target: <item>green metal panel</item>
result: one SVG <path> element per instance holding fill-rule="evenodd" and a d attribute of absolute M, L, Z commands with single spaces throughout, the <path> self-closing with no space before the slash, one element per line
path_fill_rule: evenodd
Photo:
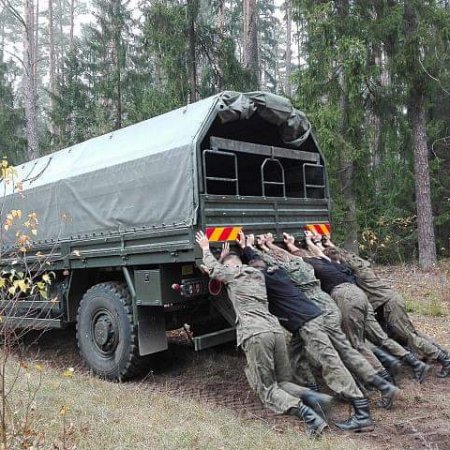
<path fill-rule="evenodd" d="M 264 232 L 272 232 L 280 238 L 283 231 L 295 234 L 299 234 L 305 225 L 309 223 L 322 223 L 329 222 L 328 199 L 310 199 L 276 198 L 246 197 L 211 195 L 201 195 L 201 208 L 204 226 L 216 227 L 231 226 L 243 226 L 247 232 L 259 233 Z"/>
<path fill-rule="evenodd" d="M 57 328 L 64 328 L 64 322 L 59 319 L 42 319 L 23 317 L 8 317 L 2 316 L 2 325 L 5 326 L 15 328 L 39 329 L 41 330 Z"/>
<path fill-rule="evenodd" d="M 160 270 L 156 269 L 157 270 L 137 270 L 134 272 L 135 276 L 136 304 L 140 306 L 148 305 L 149 306 L 160 306 L 164 304 L 161 283 L 161 277 Z"/>

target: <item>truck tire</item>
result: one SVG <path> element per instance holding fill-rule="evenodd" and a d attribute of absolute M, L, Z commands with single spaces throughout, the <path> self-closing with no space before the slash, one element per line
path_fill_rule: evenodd
<path fill-rule="evenodd" d="M 133 323 L 131 297 L 127 288 L 122 284 L 115 282 L 105 282 L 93 286 L 85 293 L 79 305 L 76 323 L 78 348 L 85 363 L 95 374 L 103 378 L 121 381 L 132 377 L 138 374 L 141 367 L 138 347 L 137 328 Z"/>

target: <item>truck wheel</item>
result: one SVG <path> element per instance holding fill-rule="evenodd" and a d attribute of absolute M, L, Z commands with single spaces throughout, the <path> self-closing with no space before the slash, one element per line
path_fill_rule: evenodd
<path fill-rule="evenodd" d="M 77 340 L 80 353 L 87 366 L 98 376 L 113 380 L 124 380 L 137 374 L 140 360 L 139 356 L 136 326 L 133 323 L 131 299 L 128 289 L 122 284 L 115 282 L 107 282 L 95 285 L 85 293 L 80 303 L 77 316 Z"/>

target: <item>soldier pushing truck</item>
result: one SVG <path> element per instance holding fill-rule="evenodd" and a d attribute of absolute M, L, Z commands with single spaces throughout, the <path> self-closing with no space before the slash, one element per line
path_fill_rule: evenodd
<path fill-rule="evenodd" d="M 308 119 L 285 98 L 263 92 L 241 93 L 228 91 L 15 167 L 15 178 L 21 185 L 20 193 L 4 180 L 1 186 L 3 209 L 35 214 L 41 224 L 26 257 L 27 268 L 45 258 L 53 279 L 43 294 L 24 295 L 14 302 L 4 302 L 1 315 L 3 327 L 47 330 L 75 325 L 79 351 L 86 366 L 97 376 L 113 380 L 126 380 L 146 369 L 147 356 L 167 350 L 167 332 L 190 324 L 196 351 L 236 340 L 247 358 L 249 383 L 264 404 L 276 412 L 293 414 L 303 420 L 310 435 L 319 436 L 329 423 L 330 396 L 312 391 L 318 389 L 314 373 L 320 373 L 331 390 L 352 404 L 354 413 L 348 420 L 335 425 L 347 431 L 366 431 L 373 428 L 364 386 L 372 386 L 381 393 L 381 406 L 388 409 L 395 403 L 399 391 L 389 373 L 374 358 L 370 364 L 365 355 L 382 355 L 396 367 L 395 359 L 386 352 L 390 350 L 412 367 L 415 378 L 422 382 L 430 369 L 411 352 L 418 352 L 442 364 L 441 377 L 450 375 L 449 353 L 415 331 L 398 296 L 374 279 L 365 262 L 327 244 L 336 251 L 329 255 L 310 241 L 302 256 L 294 256 L 295 238 L 306 229 L 319 231 L 322 236 L 330 233 L 330 200 L 325 162 Z M 245 265 L 237 254 L 219 262 L 214 256 L 223 242 L 234 245 L 241 231 L 259 236 L 256 246 L 250 241 L 253 262 Z M 2 232 L 2 270 L 19 270 L 16 244 L 17 225 L 13 224 Z M 351 316 L 357 309 L 355 292 L 362 293 L 362 322 L 351 328 Z M 228 285 L 226 291 L 208 280 L 201 268 L 204 262 L 212 278 Z M 387 325 L 387 333 L 373 322 L 372 306 Z M 370 325 L 376 326 L 379 349 L 365 341 L 374 337 Z M 292 334 L 287 353 L 283 324 Z M 344 283 L 346 296 L 332 294 Z M 407 351 L 392 339 L 408 345 Z M 347 335 L 342 332 L 341 319 L 345 324 Z"/>

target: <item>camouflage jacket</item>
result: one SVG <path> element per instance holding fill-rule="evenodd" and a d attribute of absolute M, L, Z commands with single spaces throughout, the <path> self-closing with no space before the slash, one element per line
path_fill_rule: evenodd
<path fill-rule="evenodd" d="M 377 276 L 373 270 L 369 261 L 365 260 L 357 255 L 353 253 L 335 246 L 334 249 L 338 257 L 352 269 L 357 278 L 357 283 L 360 288 L 364 290 L 374 310 L 380 307 L 396 294 L 395 293 L 388 283 Z"/>
<path fill-rule="evenodd" d="M 282 333 L 284 332 L 279 323 L 277 318 L 270 313 L 268 307 L 268 302 L 264 277 L 261 271 L 246 265 L 240 266 L 230 266 L 219 263 L 209 250 L 203 252 L 203 262 L 210 271 L 210 277 L 219 280 L 225 284 L 236 315 L 237 346 L 241 345 L 248 338 L 261 333 L 267 332 Z"/>
<path fill-rule="evenodd" d="M 304 261 L 302 257 L 292 254 L 278 247 L 271 247 L 268 253 L 257 250 L 259 256 L 269 265 L 276 265 L 286 270 L 292 282 L 311 300 L 324 312 L 338 312 L 339 310 L 335 302 L 328 294 L 321 290 L 320 282 L 315 276 L 314 269 L 311 265 Z"/>

